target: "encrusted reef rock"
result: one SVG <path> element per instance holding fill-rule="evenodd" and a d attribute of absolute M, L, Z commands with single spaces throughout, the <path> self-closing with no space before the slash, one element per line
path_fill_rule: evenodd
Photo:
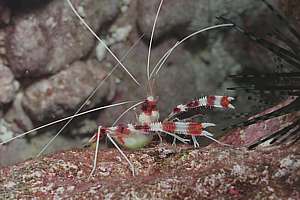
<path fill-rule="evenodd" d="M 7 57 L 11 68 L 17 77 L 25 76 L 34 77 L 43 75 L 52 74 L 64 68 L 70 63 L 87 55 L 94 45 L 95 38 L 85 29 L 81 26 L 79 21 L 72 11 L 66 1 L 54 0 L 43 7 L 33 11 L 13 18 L 13 24 L 9 28 L 9 35 L 6 46 L 7 50 Z M 96 31 L 106 22 L 113 19 L 118 13 L 118 1 L 105 0 L 97 1 L 92 0 L 84 1 L 73 0 L 72 3 L 79 9 L 80 15 L 85 18 L 86 22 Z"/>
<path fill-rule="evenodd" d="M 159 146 L 134 152 L 125 152 L 136 168 L 137 176 L 133 177 L 126 163 L 121 157 L 116 149 L 108 149 L 100 151 L 96 170 L 94 176 L 89 179 L 88 177 L 92 167 L 93 151 L 89 150 L 74 150 L 58 153 L 38 159 L 30 160 L 14 166 L 4 168 L 0 170 L 0 198 L 20 198 L 71 198 L 76 199 L 89 198 L 130 199 L 134 198 L 145 199 L 271 199 L 300 199 L 300 164 L 299 145 L 289 147 L 274 148 L 270 150 L 262 150 L 248 151 L 244 149 L 234 149 L 210 146 L 202 149 L 188 149 L 184 146 L 177 146 L 176 150 L 170 146 Z"/>
<path fill-rule="evenodd" d="M 2 106 L 5 104 L 9 103 L 15 98 L 17 90 L 19 89 L 19 83 L 16 81 L 14 76 L 10 69 L 6 66 L 0 63 L 0 105 Z"/>
<path fill-rule="evenodd" d="M 167 33 L 171 31 L 176 31 L 177 33 L 184 30 L 191 22 L 194 17 L 195 17 L 195 13 L 197 8 L 197 1 L 192 0 L 184 1 L 176 0 L 171 1 L 165 1 L 161 9 L 161 14 L 159 17 L 157 25 L 155 31 L 155 37 L 158 38 L 162 35 Z M 154 19 L 159 5 L 160 1 L 152 1 L 142 0 L 138 2 L 138 24 L 141 31 L 145 33 L 149 37 L 150 37 Z"/>
<path fill-rule="evenodd" d="M 74 63 L 67 69 L 60 72 L 48 79 L 45 79 L 34 83 L 24 91 L 24 97 L 22 101 L 22 104 L 25 110 L 30 113 L 30 115 L 34 120 L 41 121 L 49 118 L 49 112 L 52 116 L 54 118 L 65 116 L 68 112 L 68 111 L 76 109 L 79 104 L 84 102 L 85 98 L 87 98 L 99 82 L 105 78 L 106 73 L 98 62 L 94 60 L 90 60 L 85 62 L 78 61 Z M 113 82 L 109 79 L 103 83 L 101 89 L 99 89 L 89 103 L 89 107 L 92 107 L 102 102 L 106 101 L 108 102 L 112 100 L 115 91 Z"/>
<path fill-rule="evenodd" d="M 161 8 L 161 12 L 157 22 L 154 38 L 159 38 L 166 35 L 167 33 L 170 35 L 184 35 L 200 29 L 207 26 L 212 22 L 216 21 L 215 17 L 217 16 L 224 15 L 237 18 L 237 16 L 252 12 L 253 13 L 258 12 L 261 7 L 259 3 L 245 0 L 233 1 L 235 0 L 229 0 L 225 1 L 221 0 L 212 1 L 200 0 L 188 0 L 184 1 L 176 0 L 165 0 Z M 138 23 L 139 27 L 144 34 L 149 38 L 150 37 L 153 23 L 160 1 L 152 1 L 142 0 L 138 2 Z"/>

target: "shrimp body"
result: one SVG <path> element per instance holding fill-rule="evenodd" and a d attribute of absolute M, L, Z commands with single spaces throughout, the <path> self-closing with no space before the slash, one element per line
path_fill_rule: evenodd
<path fill-rule="evenodd" d="M 138 149 L 142 148 L 146 146 L 151 142 L 153 138 L 153 134 L 148 131 L 146 132 L 141 129 L 136 129 L 135 125 L 129 124 L 126 125 L 122 124 L 117 126 L 106 128 L 102 127 L 100 130 L 100 135 L 107 134 L 111 135 L 117 142 L 117 143 L 126 148 L 131 149 Z M 142 104 L 141 109 L 141 113 L 137 116 L 138 120 L 138 124 L 143 127 L 148 127 L 148 124 L 154 123 L 158 122 L 159 117 L 159 113 L 157 107 L 157 102 L 152 96 L 148 96 Z M 90 142 L 95 142 L 97 137 L 97 132 L 90 140 Z"/>
<path fill-rule="evenodd" d="M 129 131 L 128 134 L 121 134 L 120 138 L 115 138 L 118 143 L 125 147 L 129 149 L 137 149 L 142 148 L 146 146 L 151 142 L 153 138 L 153 134 L 146 134 L 140 130 L 135 129 L 133 125 L 128 125 L 129 127 L 128 126 Z M 149 123 L 157 122 L 159 119 L 159 113 L 157 107 L 157 102 L 154 98 L 153 96 L 148 96 L 142 105 L 141 109 L 142 111 L 138 116 L 138 123 L 144 125 L 151 124 Z"/>
<path fill-rule="evenodd" d="M 142 109 L 141 107 L 142 112 L 139 114 L 138 118 L 138 122 L 142 124 L 146 124 L 154 122 L 157 122 L 159 119 L 159 113 L 157 107 L 157 102 L 154 98 L 153 96 L 148 96 L 142 105 Z"/>
<path fill-rule="evenodd" d="M 114 137 L 114 138 L 119 144 L 128 149 L 129 149 L 133 150 L 142 148 L 146 146 L 152 141 L 153 137 L 153 135 L 151 134 L 146 135 L 141 132 L 138 132 L 134 133 L 130 133 L 129 135 L 118 137 Z"/>
<path fill-rule="evenodd" d="M 109 127 L 102 127 L 100 128 L 100 132 L 98 132 L 90 139 L 89 143 L 92 143 L 96 142 L 97 137 L 99 133 L 101 137 L 108 134 L 114 138 L 118 143 L 119 144 L 128 149 L 139 149 L 144 147 L 149 144 L 152 140 L 153 136 L 152 132 L 147 131 L 146 133 L 143 129 L 138 129 L 137 130 L 136 125 L 128 124 L 117 125 L 119 126 Z M 148 125 L 142 125 L 144 126 L 142 127 L 146 126 Z"/>

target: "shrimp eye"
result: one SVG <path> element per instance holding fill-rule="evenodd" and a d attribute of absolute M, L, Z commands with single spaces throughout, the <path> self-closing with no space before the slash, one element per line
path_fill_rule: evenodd
<path fill-rule="evenodd" d="M 141 109 L 143 111 L 147 111 L 148 109 L 148 102 L 149 104 L 148 100 L 144 100 L 146 101 L 143 103 L 142 102 Z"/>
<path fill-rule="evenodd" d="M 107 129 L 105 128 L 101 128 L 100 131 L 100 138 L 102 138 L 106 133 Z"/>

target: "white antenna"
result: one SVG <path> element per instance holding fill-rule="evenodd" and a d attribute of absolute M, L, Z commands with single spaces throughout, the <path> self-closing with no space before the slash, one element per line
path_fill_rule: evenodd
<path fill-rule="evenodd" d="M 157 11 L 154 22 L 152 29 L 150 40 L 148 53 L 147 64 L 147 76 L 149 82 L 150 79 L 150 63 L 151 51 L 153 39 L 155 28 L 158 17 L 163 1 L 164 0 L 161 0 L 160 4 Z"/>
<path fill-rule="evenodd" d="M 134 101 L 124 101 L 126 102 L 122 102 L 109 105 L 96 108 L 83 112 L 61 119 L 57 120 L 47 124 L 41 126 L 33 129 L 29 131 L 23 133 L 7 140 L 0 143 L 0 145 L 3 145 L 9 142 L 18 138 L 20 138 L 31 133 L 36 131 L 50 126 L 67 120 L 78 116 L 84 115 L 88 113 L 94 112 L 100 110 L 108 108 L 122 105 L 136 102 Z"/>
<path fill-rule="evenodd" d="M 74 118 L 83 108 L 89 101 L 94 95 L 96 92 L 103 84 L 112 74 L 118 66 L 119 64 L 120 63 L 116 64 L 112 70 L 108 73 L 104 79 L 102 79 L 90 94 L 85 101 L 80 107 L 74 114 L 73 117 L 72 116 L 57 133 L 56 135 L 52 137 L 50 141 L 46 144 L 38 154 L 37 157 L 41 155 L 48 147 L 58 136 L 64 129 Z M 142 38 L 144 36 L 142 35 L 130 48 L 126 53 L 121 59 L 122 60 L 126 58 L 131 51 L 138 43 Z"/>
<path fill-rule="evenodd" d="M 174 49 L 181 44 L 190 38 L 200 33 L 202 33 L 206 31 L 223 27 L 230 27 L 235 25 L 230 23 L 228 24 L 221 24 L 212 26 L 205 28 L 204 28 L 193 33 L 187 36 L 181 40 L 177 42 L 176 43 L 176 44 L 165 53 L 156 65 L 152 71 L 150 75 L 150 78 L 152 78 L 153 74 L 156 73 L 156 76 L 160 70 L 167 59 Z"/>
<path fill-rule="evenodd" d="M 84 25 L 92 34 L 108 51 L 121 66 L 126 72 L 134 81 L 139 87 L 140 85 L 140 84 L 136 79 L 127 69 L 121 62 L 117 57 L 105 43 L 92 29 L 79 14 L 75 8 L 74 7 L 70 0 L 67 0 L 68 3 L 72 10 L 75 14 L 80 20 Z"/>

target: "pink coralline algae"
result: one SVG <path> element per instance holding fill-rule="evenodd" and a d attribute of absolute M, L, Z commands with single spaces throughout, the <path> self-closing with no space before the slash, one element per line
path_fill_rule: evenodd
<path fill-rule="evenodd" d="M 280 199 L 285 198 L 300 199 L 300 164 L 299 145 L 277 147 L 267 150 L 248 151 L 242 147 L 236 149 L 221 147 L 217 147 L 213 145 L 200 149 L 192 149 L 186 146 L 173 147 L 168 145 L 155 147 L 133 152 L 129 151 L 126 153 L 136 167 L 138 175 L 133 177 L 126 163 L 120 156 L 116 149 L 101 150 L 96 171 L 93 177 L 88 179 L 89 174 L 92 167 L 93 151 L 89 149 L 61 152 L 40 158 L 31 160 L 12 166 L 1 169 L 0 184 L 1 182 L 0 198 L 26 198 L 37 197 L 41 199 L 46 198 L 63 198 L 68 199 L 97 198 L 102 199 L 110 197 L 112 199 L 128 198 L 153 199 L 214 199 L 218 198 L 233 199 L 264 199 L 271 198 Z"/>

